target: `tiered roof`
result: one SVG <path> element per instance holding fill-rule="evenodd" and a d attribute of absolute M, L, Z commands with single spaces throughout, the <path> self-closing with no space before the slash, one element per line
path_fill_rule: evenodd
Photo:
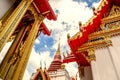
<path fill-rule="evenodd" d="M 58 71 L 56 70 L 61 69 L 62 59 L 60 53 L 60 42 L 58 45 L 58 48 L 54 57 L 54 59 L 51 64 L 49 68 L 48 67 L 48 71 Z"/>

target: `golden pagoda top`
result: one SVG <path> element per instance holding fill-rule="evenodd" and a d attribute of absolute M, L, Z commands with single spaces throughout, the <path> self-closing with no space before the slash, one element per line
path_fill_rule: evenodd
<path fill-rule="evenodd" d="M 60 55 L 60 40 L 59 38 L 58 48 L 55 55 Z"/>

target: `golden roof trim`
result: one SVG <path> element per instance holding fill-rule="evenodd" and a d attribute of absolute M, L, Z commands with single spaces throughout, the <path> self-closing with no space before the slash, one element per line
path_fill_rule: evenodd
<path fill-rule="evenodd" d="M 102 19 L 102 23 L 108 23 L 116 21 L 120 19 L 120 15 L 113 15 L 115 16 L 110 16 Z"/>
<path fill-rule="evenodd" d="M 105 39 L 93 42 L 88 42 L 79 47 L 77 51 L 80 52 L 86 51 L 91 48 L 95 48 L 95 49 L 104 47 L 112 45 L 112 42 L 109 38 L 105 38 Z"/>
<path fill-rule="evenodd" d="M 78 39 L 76 38 L 78 37 L 82 37 L 82 32 L 77 32 L 75 35 L 70 38 L 70 40 Z"/>
<path fill-rule="evenodd" d="M 119 34 L 120 34 L 120 27 L 117 27 L 112 29 L 106 30 L 104 30 L 92 33 L 93 34 L 90 34 L 88 38 L 91 39 L 96 38 L 102 36 L 113 36 Z"/>

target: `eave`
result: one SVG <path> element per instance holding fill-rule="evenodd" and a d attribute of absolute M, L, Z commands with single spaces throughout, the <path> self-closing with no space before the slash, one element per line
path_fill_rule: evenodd
<path fill-rule="evenodd" d="M 46 17 L 50 20 L 54 19 L 52 20 L 57 20 L 57 18 L 55 14 L 54 13 L 54 12 L 49 3 L 48 0 L 34 0 L 34 2 L 33 3 L 35 7 L 38 12 L 38 13 L 42 13 L 43 14 L 48 11 L 49 11 L 49 15 Z"/>
<path fill-rule="evenodd" d="M 45 34 L 49 36 L 50 36 L 51 33 L 48 29 L 44 23 L 43 22 L 40 26 L 40 29 L 39 30 L 43 32 Z"/>

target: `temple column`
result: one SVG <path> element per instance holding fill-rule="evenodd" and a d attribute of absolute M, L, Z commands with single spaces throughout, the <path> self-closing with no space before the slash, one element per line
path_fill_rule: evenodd
<path fill-rule="evenodd" d="M 2 20 L 0 20 L 0 32 L 1 32 Z"/>
<path fill-rule="evenodd" d="M 35 20 L 34 24 L 33 24 L 31 29 L 25 42 L 23 50 L 19 53 L 23 55 L 21 57 L 18 64 L 17 65 L 16 69 L 14 73 L 14 75 L 12 79 L 13 80 L 22 80 L 26 67 L 30 54 L 34 44 L 34 42 L 36 38 L 37 32 L 38 34 L 39 27 L 42 22 L 44 18 L 41 14 L 41 16 L 34 15 L 36 16 L 35 19 Z"/>
<path fill-rule="evenodd" d="M 5 56 L 1 64 L 0 65 L 0 77 L 5 80 L 5 79 L 7 76 L 9 72 L 9 70 L 11 66 L 11 64 L 12 66 L 15 60 L 16 58 L 17 60 L 16 56 L 20 54 L 16 54 L 18 53 L 18 49 L 21 45 L 22 40 L 26 32 L 26 30 L 29 28 L 27 28 L 24 26 L 23 26 L 17 35 L 13 43 Z M 7 79 L 8 79 L 8 78 L 7 77 Z"/>
<path fill-rule="evenodd" d="M 12 34 L 15 30 L 20 21 L 24 15 L 32 1 L 33 0 L 22 0 L 20 3 L 11 15 L 1 27 L 3 27 L 3 28 L 0 32 L 0 51 L 1 51 L 7 41 Z"/>

